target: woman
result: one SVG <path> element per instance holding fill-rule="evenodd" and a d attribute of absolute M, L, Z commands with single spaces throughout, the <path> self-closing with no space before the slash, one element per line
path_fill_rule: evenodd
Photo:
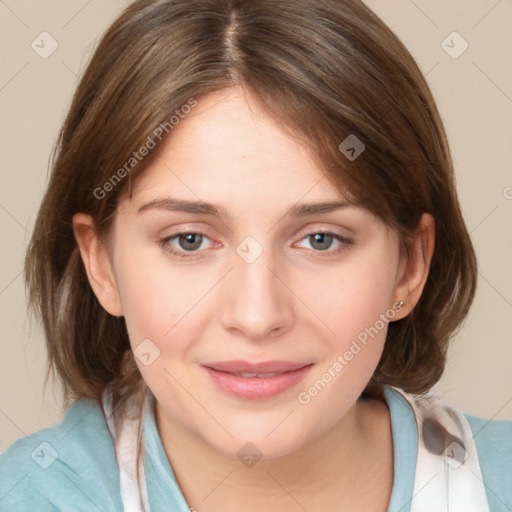
<path fill-rule="evenodd" d="M 25 264 L 32 304 L 43 318 L 51 363 L 72 402 L 62 423 L 14 443 L 0 459 L 0 510 L 195 510 L 202 511 L 317 510 L 498 510 L 512 506 L 512 422 L 486 422 L 425 396 L 442 374 L 449 340 L 466 315 L 475 293 L 476 265 L 473 248 L 458 205 L 449 148 L 434 100 L 414 60 L 387 27 L 363 4 L 354 0 L 146 1 L 133 2 L 104 35 L 80 83 L 62 131 L 48 189 L 42 204 Z"/>

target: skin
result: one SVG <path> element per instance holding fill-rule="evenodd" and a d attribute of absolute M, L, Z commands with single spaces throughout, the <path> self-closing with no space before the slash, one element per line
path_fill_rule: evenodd
<path fill-rule="evenodd" d="M 434 246 L 434 220 L 424 213 L 407 261 L 399 256 L 399 235 L 366 209 L 349 207 L 301 218 L 284 215 L 295 204 L 344 200 L 342 195 L 329 183 L 304 146 L 284 132 L 258 108 L 257 102 L 239 87 L 208 96 L 174 129 L 158 158 L 136 182 L 131 199 L 122 194 L 108 245 L 101 244 L 89 215 L 75 214 L 73 225 L 90 283 L 102 306 L 112 315 L 124 316 L 133 349 L 148 338 L 161 354 L 147 366 L 136 359 L 142 375 L 157 399 L 156 418 L 163 445 L 188 504 L 200 511 L 248 511 L 359 510 L 386 511 L 394 479 L 390 415 L 386 404 L 378 400 L 357 401 L 377 365 L 384 345 L 388 324 L 306 405 L 298 402 L 298 394 L 313 385 L 351 345 L 356 336 L 370 326 L 398 300 L 405 303 L 393 320 L 405 317 L 419 300 L 426 280 Z M 228 395 L 212 384 L 200 363 L 235 359 L 253 361 L 280 360 L 315 364 L 302 383 L 279 395 L 265 400 L 247 400 Z M 145 203 L 171 196 L 183 200 L 206 201 L 222 205 L 232 217 L 221 218 L 149 207 L 137 212 Z M 235 251 L 248 235 L 255 239 L 264 252 L 250 264 Z M 188 254 L 186 242 L 176 237 L 161 245 L 160 240 L 185 231 L 204 233 L 202 244 Z M 253 467 L 244 466 L 236 454 L 248 441 L 257 447 L 262 457 Z M 349 245 L 335 239 L 318 244 L 311 235 L 325 230 L 353 241 Z M 187 260 L 171 255 L 165 246 L 194 257 Z"/>

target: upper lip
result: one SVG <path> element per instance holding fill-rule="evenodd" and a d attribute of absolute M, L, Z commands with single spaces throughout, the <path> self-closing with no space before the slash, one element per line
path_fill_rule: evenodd
<path fill-rule="evenodd" d="M 298 370 L 312 363 L 300 363 L 281 361 L 268 361 L 253 363 L 241 360 L 236 360 L 234 361 L 224 361 L 208 363 L 203 365 L 217 371 L 232 373 L 252 373 L 259 374 L 279 372 L 280 373 Z"/>

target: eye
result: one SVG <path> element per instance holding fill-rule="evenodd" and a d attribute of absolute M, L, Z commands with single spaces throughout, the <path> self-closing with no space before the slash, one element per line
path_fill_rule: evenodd
<path fill-rule="evenodd" d="M 324 231 L 318 231 L 307 234 L 302 240 L 305 240 L 309 242 L 314 252 L 324 252 L 330 255 L 337 254 L 342 251 L 348 249 L 349 246 L 353 244 L 353 240 L 342 236 L 332 232 Z M 334 243 L 336 249 L 330 250 Z"/>
<path fill-rule="evenodd" d="M 204 233 L 198 232 L 179 232 L 164 238 L 159 241 L 159 244 L 169 253 L 179 258 L 192 258 L 197 257 L 194 253 L 198 253 L 200 248 L 204 249 L 203 242 L 209 238 Z"/>
<path fill-rule="evenodd" d="M 174 257 L 184 259 L 193 259 L 201 256 L 201 251 L 207 248 L 204 243 L 209 239 L 205 233 L 189 231 L 191 232 L 179 232 L 157 241 L 163 249 Z M 306 241 L 310 243 L 312 252 L 316 254 L 325 253 L 329 256 L 335 255 L 345 250 L 354 243 L 351 239 L 342 236 L 332 232 L 324 231 L 317 231 L 309 233 L 300 241 Z M 332 250 L 333 244 L 335 248 Z"/>

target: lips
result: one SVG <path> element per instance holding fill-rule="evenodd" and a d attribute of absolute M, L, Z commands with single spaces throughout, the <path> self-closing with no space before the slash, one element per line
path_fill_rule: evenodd
<path fill-rule="evenodd" d="M 240 360 L 228 361 L 208 363 L 203 365 L 206 366 L 214 370 L 232 374 L 240 374 L 244 373 L 249 374 L 269 374 L 273 373 L 278 374 L 290 371 L 294 371 L 308 365 L 310 363 L 298 363 L 279 361 L 269 361 L 257 363 L 252 363 Z"/>
<path fill-rule="evenodd" d="M 227 361 L 207 363 L 203 365 L 210 378 L 220 390 L 231 395 L 248 400 L 266 399 L 280 394 L 298 384 L 305 376 L 313 365 L 312 363 L 300 363 L 280 361 L 270 361 L 255 363 L 240 361 Z"/>

